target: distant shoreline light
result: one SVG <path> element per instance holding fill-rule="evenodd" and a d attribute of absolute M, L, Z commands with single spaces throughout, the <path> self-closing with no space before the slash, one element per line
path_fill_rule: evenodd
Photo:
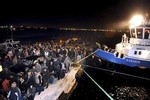
<path fill-rule="evenodd" d="M 75 31 L 99 31 L 103 32 L 101 31 L 106 32 L 130 32 L 127 30 L 121 30 L 107 29 L 91 29 L 77 28 L 60 28 L 60 30 L 64 30 Z"/>
<path fill-rule="evenodd" d="M 93 31 L 98 32 L 128 32 L 128 30 L 126 29 L 117 29 L 119 30 L 111 29 L 100 29 L 90 28 L 92 29 L 88 28 L 87 29 L 85 28 L 56 28 L 60 30 L 73 31 L 91 31 L 95 32 Z M 45 30 L 50 28 L 44 27 L 40 26 L 42 27 L 37 27 L 33 26 L 35 27 L 29 26 L 22 26 L 22 25 L 18 27 L 13 27 L 13 31 L 20 30 L 32 29 L 36 29 Z M 3 30 L 4 28 L 4 30 L 10 27 L 6 26 L 8 25 L 4 26 L 0 26 L 0 30 L 1 28 Z"/>

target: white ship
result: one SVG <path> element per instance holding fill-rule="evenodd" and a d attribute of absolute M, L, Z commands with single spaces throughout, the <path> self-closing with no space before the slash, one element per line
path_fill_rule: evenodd
<path fill-rule="evenodd" d="M 105 50 L 100 49 L 96 51 L 95 55 L 98 57 L 103 59 L 107 61 L 119 64 L 121 64 L 133 67 L 150 68 L 150 22 L 142 17 L 143 16 L 135 16 L 131 19 L 130 30 L 130 37 L 128 38 L 125 33 L 122 37 L 122 41 L 120 43 L 116 44 L 116 46 L 113 52 Z"/>

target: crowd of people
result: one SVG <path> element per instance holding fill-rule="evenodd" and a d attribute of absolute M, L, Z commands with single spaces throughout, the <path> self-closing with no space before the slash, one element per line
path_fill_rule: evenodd
<path fill-rule="evenodd" d="M 78 39 L 78 40 L 69 39 L 69 40 L 48 41 L 29 43 L 22 43 L 13 46 L 13 45 L 6 48 L 2 48 L 2 52 L 0 55 L 0 66 L 2 70 L 1 69 L 0 75 L 1 77 L 0 100 L 29 100 L 34 100 L 35 95 L 39 94 L 51 84 L 54 84 L 55 79 L 58 80 L 64 78 L 66 73 L 70 71 L 70 69 L 71 65 L 74 61 L 79 60 L 88 55 L 91 51 L 91 50 L 87 48 L 88 43 Z M 20 66 L 19 65 L 20 69 L 24 69 L 23 72 L 22 70 L 17 73 L 10 70 L 13 67 L 18 65 L 20 64 L 28 66 L 30 65 L 32 67 L 26 67 L 25 69 L 23 67 L 24 66 Z M 37 59 L 33 59 L 27 60 L 28 57 L 37 57 Z M 18 70 L 18 68 L 15 69 Z"/>

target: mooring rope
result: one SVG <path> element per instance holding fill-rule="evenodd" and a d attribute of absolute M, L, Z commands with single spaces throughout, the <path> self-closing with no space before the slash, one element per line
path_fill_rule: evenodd
<path fill-rule="evenodd" d="M 87 56 L 76 62 L 79 63 L 92 55 L 97 51 L 99 50 L 97 48 L 97 50 L 93 52 Z"/>
<path fill-rule="evenodd" d="M 101 91 L 111 100 L 115 100 L 101 87 L 89 74 L 83 69 L 82 69 L 85 74 L 90 78 Z"/>
<path fill-rule="evenodd" d="M 150 81 L 150 79 L 148 78 L 143 77 L 129 74 L 115 71 L 110 70 L 102 68 L 95 67 L 83 64 L 80 65 L 91 68 L 100 70 L 113 73 L 126 76 L 132 77 L 145 80 Z"/>
<path fill-rule="evenodd" d="M 84 73 L 94 82 L 97 87 L 98 85 L 98 87 L 110 100 L 114 100 L 101 86 L 88 74 L 85 70 L 81 68 L 81 71 L 82 69 Z M 94 54 L 97 50 L 93 52 L 87 56 L 76 62 L 79 63 L 89 57 Z"/>

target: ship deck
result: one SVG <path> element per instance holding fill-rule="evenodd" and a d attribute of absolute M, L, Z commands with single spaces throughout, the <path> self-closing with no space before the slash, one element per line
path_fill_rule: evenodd
<path fill-rule="evenodd" d="M 76 82 L 75 76 L 78 71 L 80 68 L 81 67 L 74 67 L 69 71 L 71 72 L 66 73 L 65 77 L 63 79 L 59 80 L 58 79 L 55 83 L 48 85 L 50 86 L 38 95 L 35 96 L 34 100 L 57 100 L 59 97 L 63 92 L 66 93 L 70 93 L 68 92 L 72 89 Z"/>

